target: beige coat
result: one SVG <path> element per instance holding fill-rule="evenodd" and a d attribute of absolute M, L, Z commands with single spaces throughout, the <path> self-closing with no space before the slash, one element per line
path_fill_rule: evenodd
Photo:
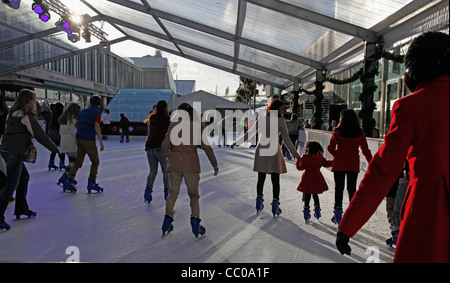
<path fill-rule="evenodd" d="M 179 145 L 174 145 L 170 138 L 172 130 L 181 122 L 175 122 L 170 125 L 164 140 L 162 143 L 161 147 L 165 154 L 169 160 L 167 171 L 186 172 L 195 172 L 200 173 L 201 171 L 199 157 L 197 153 L 197 149 L 200 148 L 204 150 L 213 168 L 219 167 L 214 153 L 212 148 L 209 144 L 205 144 L 202 139 L 199 145 L 193 145 L 193 122 L 190 122 L 190 143 L 187 145 L 183 144 Z M 180 131 L 178 135 L 181 138 L 182 131 Z M 203 125 L 201 129 L 203 132 Z M 178 130 L 177 128 L 174 130 Z"/>
<path fill-rule="evenodd" d="M 279 136 L 281 135 L 283 141 L 289 151 L 293 156 L 295 158 L 299 156 L 296 150 L 289 137 L 288 131 L 285 119 L 278 117 L 277 134 L 269 137 L 270 143 L 266 145 L 261 144 L 261 139 L 262 133 L 258 133 L 258 144 L 255 151 L 253 171 L 264 173 L 278 173 L 280 174 L 287 173 L 286 165 L 283 156 L 281 147 L 279 143 Z M 275 153 L 269 156 L 265 156 L 262 154 L 262 150 L 268 149 L 270 145 L 277 147 Z M 270 116 L 260 116 L 259 119 L 266 119 L 266 125 L 269 125 L 270 120 Z M 268 136 L 270 132 L 270 127 L 267 127 Z M 259 126 L 259 121 L 254 125 Z M 236 143 L 243 142 L 239 139 Z"/>

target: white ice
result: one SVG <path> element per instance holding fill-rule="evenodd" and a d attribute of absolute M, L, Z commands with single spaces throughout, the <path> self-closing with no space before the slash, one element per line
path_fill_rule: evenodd
<path fill-rule="evenodd" d="M 37 217 L 20 221 L 13 221 L 14 203 L 10 203 L 5 214 L 6 220 L 12 227 L 10 231 L 0 231 L 0 262 L 65 262 L 72 254 L 68 248 L 75 245 L 81 262 L 142 262 L 255 263 L 303 263 L 364 262 L 374 259 L 380 262 L 392 262 L 394 249 L 386 246 L 385 240 L 391 236 L 385 214 L 377 212 L 350 242 L 352 256 L 342 256 L 335 247 L 336 225 L 331 222 L 334 193 L 333 175 L 328 169 L 321 170 L 330 188 L 320 196 L 322 215 L 320 221 L 312 217 L 310 225 L 304 223 L 302 196 L 296 189 L 301 179 L 301 172 L 297 171 L 293 161 L 287 161 L 288 173 L 281 175 L 281 193 L 280 200 L 283 213 L 277 218 L 272 218 L 271 207 L 272 188 L 269 176 L 266 180 L 264 210 L 257 216 L 255 208 L 257 174 L 252 171 L 254 150 L 244 146 L 234 149 L 214 146 L 220 169 L 219 176 L 213 176 L 213 170 L 203 151 L 199 150 L 202 169 L 200 185 L 200 201 L 202 225 L 206 226 L 206 236 L 196 241 L 191 229 L 189 200 L 184 183 L 175 208 L 174 231 L 161 239 L 161 226 L 165 211 L 162 176 L 161 172 L 156 176 L 152 204 L 144 203 L 143 195 L 149 167 L 144 149 L 144 137 L 131 136 L 131 142 L 120 144 L 118 136 L 110 136 L 100 157 L 101 162 L 97 181 L 104 189 L 104 193 L 88 194 L 86 187 L 90 164 L 88 157 L 76 176 L 78 192 L 74 194 L 64 192 L 55 183 L 63 172 L 48 171 L 47 166 L 50 152 L 37 143 L 38 159 L 36 164 L 26 164 L 31 176 L 28 189 L 28 202 L 31 210 L 37 211 Z M 344 206 L 348 206 L 348 199 L 345 193 Z M 371 250 L 380 251 L 374 254 Z"/>

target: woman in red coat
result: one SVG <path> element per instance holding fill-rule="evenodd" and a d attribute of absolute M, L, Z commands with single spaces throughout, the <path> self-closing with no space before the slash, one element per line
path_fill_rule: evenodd
<path fill-rule="evenodd" d="M 310 208 L 309 204 L 312 195 L 314 200 L 315 208 L 314 216 L 318 219 L 321 217 L 320 208 L 320 204 L 318 195 L 328 190 L 327 184 L 321 172 L 320 171 L 321 167 L 332 167 L 333 161 L 326 160 L 322 155 L 324 151 L 320 143 L 313 141 L 309 141 L 305 146 L 305 156 L 297 158 L 296 167 L 300 171 L 304 170 L 301 181 L 297 189 L 305 194 L 304 215 L 304 220 L 308 223 L 310 216 Z"/>
<path fill-rule="evenodd" d="M 345 183 L 345 178 L 347 175 L 347 189 L 350 202 L 356 190 L 357 179 L 359 171 L 360 165 L 359 148 L 361 148 L 363 154 L 369 163 L 372 159 L 372 155 L 368 147 L 365 135 L 360 126 L 356 113 L 350 109 L 346 109 L 341 112 L 339 125 L 334 130 L 327 149 L 334 158 L 332 169 L 334 173 L 335 189 L 334 215 L 332 220 L 336 225 L 340 222 L 342 215 L 343 208 L 342 210 L 343 195 Z"/>
<path fill-rule="evenodd" d="M 371 162 L 359 188 L 339 224 L 336 245 L 341 253 L 350 254 L 349 237 L 353 237 L 375 211 L 400 173 L 405 159 L 408 161 L 410 170 L 410 182 L 400 214 L 401 224 L 393 262 L 449 262 L 449 68 L 449 35 L 431 31 L 420 36 L 413 41 L 405 57 L 405 66 L 407 70 L 404 76 L 405 85 L 414 93 L 395 102 L 392 112 L 392 120 L 389 133 L 385 135 L 385 142 Z"/>

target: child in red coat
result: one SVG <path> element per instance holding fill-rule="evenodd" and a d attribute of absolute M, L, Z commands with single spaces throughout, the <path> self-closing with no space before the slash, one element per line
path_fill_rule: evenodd
<path fill-rule="evenodd" d="M 304 218 L 307 224 L 311 217 L 309 204 L 312 196 L 314 200 L 315 208 L 314 217 L 319 219 L 321 215 L 320 210 L 321 212 L 318 193 L 320 194 L 329 189 L 328 188 L 327 184 L 320 170 L 321 167 L 330 167 L 333 165 L 333 161 L 326 160 L 323 156 L 324 151 L 321 145 L 316 141 L 308 141 L 305 146 L 305 154 L 301 157 L 297 159 L 296 168 L 300 171 L 305 170 L 302 176 L 302 178 L 297 190 L 304 193 Z"/>

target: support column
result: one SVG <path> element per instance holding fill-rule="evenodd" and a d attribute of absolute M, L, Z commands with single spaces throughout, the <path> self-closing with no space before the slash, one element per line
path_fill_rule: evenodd
<path fill-rule="evenodd" d="M 298 104 L 299 96 L 299 83 L 298 79 L 296 79 L 293 86 L 294 88 L 294 90 L 293 95 L 294 93 L 293 100 L 293 111 L 291 112 L 296 113 L 300 118 L 299 113 L 299 102 Z"/>
<path fill-rule="evenodd" d="M 326 70 L 324 69 L 317 69 L 316 72 L 316 77 L 314 94 L 315 98 L 314 105 L 314 115 L 313 113 L 314 122 L 312 126 L 313 129 L 321 129 L 321 125 L 323 124 L 323 120 L 322 117 L 323 111 L 322 102 L 324 97 L 323 94 L 323 84 L 325 80 Z"/>
<path fill-rule="evenodd" d="M 378 63 L 377 42 L 374 40 L 366 41 L 365 47 L 365 51 L 364 64 L 363 74 L 361 78 L 362 88 L 362 92 L 360 95 L 361 107 L 361 111 L 359 112 L 359 116 L 362 120 L 362 127 L 367 137 L 372 137 L 372 133 L 376 122 L 373 118 L 373 112 L 376 106 L 373 100 L 373 94 L 376 89 L 375 82 L 375 73 L 378 69 Z"/>

